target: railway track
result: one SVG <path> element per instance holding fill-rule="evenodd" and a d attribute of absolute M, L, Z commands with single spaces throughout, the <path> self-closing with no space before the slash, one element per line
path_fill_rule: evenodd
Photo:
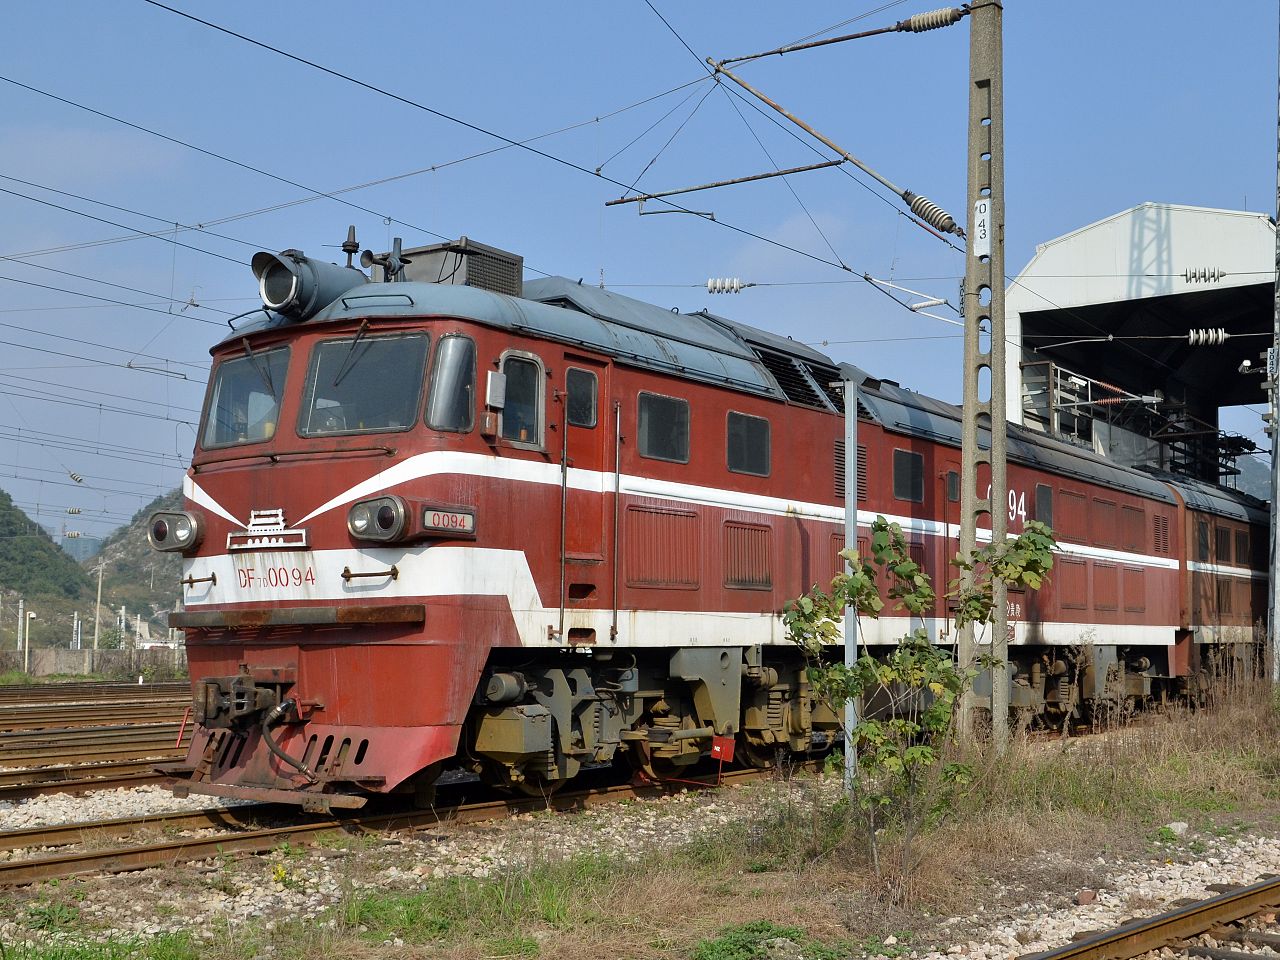
<path fill-rule="evenodd" d="M 78 845 L 78 849 L 27 859 L 0 861 L 0 885 L 12 886 L 97 873 L 125 872 L 231 854 L 254 854 L 270 851 L 283 843 L 306 844 L 323 834 L 342 832 L 355 835 L 377 832 L 430 829 L 447 823 L 464 824 L 499 819 L 516 814 L 551 809 L 566 812 L 631 799 L 655 797 L 688 786 L 716 787 L 716 776 L 689 779 L 671 786 L 632 783 L 557 794 L 547 798 L 520 798 L 448 805 L 426 810 L 383 812 L 314 818 L 298 823 L 296 809 L 257 805 L 46 827 L 0 833 L 0 851 Z M 167 837 L 157 842 L 134 845 L 107 845 L 144 832 L 168 833 L 210 829 L 220 831 L 210 837 Z M 736 784 L 774 775 L 773 771 L 737 770 L 723 772 L 722 783 Z M 291 818 L 292 822 L 274 826 L 256 826 L 257 819 L 274 814 Z"/>
<path fill-rule="evenodd" d="M 1260 956 L 1275 956 L 1274 952 L 1263 954 L 1262 949 L 1280 952 L 1280 930 L 1274 929 L 1275 913 L 1280 907 L 1280 877 L 1268 876 L 1251 885 L 1218 887 L 1222 892 L 1211 898 L 1182 904 L 1169 911 L 1147 918 L 1132 920 L 1113 929 L 1081 935 L 1066 947 L 1024 956 L 1019 960 L 1132 960 L 1153 951 L 1171 948 L 1185 957 L 1212 960 L 1252 960 Z M 1266 915 L 1273 929 L 1252 929 L 1242 922 Z M 1232 943 L 1232 948 L 1192 943 L 1193 939 L 1210 936 L 1216 943 Z"/>
<path fill-rule="evenodd" d="M 190 704 L 190 696 L 149 699 L 143 702 L 89 703 L 14 704 L 0 704 L 0 732 L 11 732 L 52 728 L 93 727 L 155 721 L 179 721 Z"/>
<path fill-rule="evenodd" d="M 35 731 L 18 731 L 0 734 L 0 767 L 38 766 L 48 764 L 90 763 L 102 760 L 126 760 L 172 753 L 177 745 L 180 731 L 185 742 L 192 732 L 190 723 L 184 731 L 180 722 L 88 728 L 60 728 Z"/>
<path fill-rule="evenodd" d="M 154 758 L 30 767 L 0 771 L 0 801 L 16 801 L 49 794 L 113 789 L 166 782 L 169 778 L 156 773 L 154 769 L 158 761 L 185 757 L 185 748 L 157 752 Z"/>
<path fill-rule="evenodd" d="M 29 704 L 58 702 L 62 703 L 104 701 L 132 701 L 179 696 L 190 697 L 190 684 L 186 681 L 179 681 L 144 684 L 107 682 L 86 682 L 10 685 L 0 686 L 0 704 Z"/>

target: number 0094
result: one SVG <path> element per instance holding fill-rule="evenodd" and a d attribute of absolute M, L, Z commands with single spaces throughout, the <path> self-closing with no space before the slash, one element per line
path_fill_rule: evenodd
<path fill-rule="evenodd" d="M 475 533 L 475 516 L 469 512 L 436 510 L 428 508 L 423 512 L 423 528 L 430 530 L 471 534 Z"/>

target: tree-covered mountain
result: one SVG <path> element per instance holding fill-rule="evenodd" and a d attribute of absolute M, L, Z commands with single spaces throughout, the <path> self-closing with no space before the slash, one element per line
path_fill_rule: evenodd
<path fill-rule="evenodd" d="M 92 594 L 89 577 L 85 570 L 56 545 L 48 533 L 14 504 L 8 493 L 0 489 L 0 649 L 15 649 L 18 641 L 18 600 L 24 601 L 24 612 L 34 612 L 37 616 L 31 623 L 32 646 L 60 641 L 65 644 L 70 642 L 74 612 L 90 613 Z"/>
<path fill-rule="evenodd" d="M 116 614 L 123 605 L 131 624 L 139 613 L 150 624 L 153 634 L 166 635 L 168 614 L 180 600 L 181 556 L 177 553 L 161 553 L 151 549 L 147 536 L 147 520 L 157 510 L 181 510 L 181 495 L 178 489 L 158 498 L 140 509 L 129 524 L 118 529 L 104 540 L 98 554 L 83 563 L 84 570 L 96 586 L 97 567 L 105 563 L 103 574 L 103 607 L 109 609 L 109 623 L 114 623 Z"/>

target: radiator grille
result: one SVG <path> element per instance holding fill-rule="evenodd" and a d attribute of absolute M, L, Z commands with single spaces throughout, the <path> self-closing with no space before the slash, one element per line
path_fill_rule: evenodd
<path fill-rule="evenodd" d="M 834 492 L 837 499 L 844 499 L 846 494 L 845 463 L 845 457 L 846 445 L 843 439 L 834 440 L 833 461 Z M 868 486 L 867 467 L 868 461 L 867 448 L 859 443 L 857 450 L 858 490 L 857 501 L 866 501 L 868 497 Z"/>
<path fill-rule="evenodd" d="M 1168 555 L 1170 551 L 1169 536 L 1169 518 L 1166 516 L 1155 516 L 1153 525 L 1154 535 L 1154 548 L 1156 553 Z"/>

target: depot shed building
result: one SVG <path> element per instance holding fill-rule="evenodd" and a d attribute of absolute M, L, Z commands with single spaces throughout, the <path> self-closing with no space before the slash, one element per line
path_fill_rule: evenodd
<path fill-rule="evenodd" d="M 1147 202 L 1039 245 L 1033 258 L 1011 283 L 1006 293 L 1007 419 L 1016 423 L 1091 446 L 1100 454 L 1123 464 L 1149 465 L 1219 483 L 1235 473 L 1234 458 L 1256 447 L 1249 439 L 1219 433 L 1219 408 L 1244 404 L 1266 406 L 1261 376 L 1240 369 L 1247 360 L 1252 372 L 1266 367 L 1260 356 L 1272 342 L 1275 225 L 1266 214 Z"/>

